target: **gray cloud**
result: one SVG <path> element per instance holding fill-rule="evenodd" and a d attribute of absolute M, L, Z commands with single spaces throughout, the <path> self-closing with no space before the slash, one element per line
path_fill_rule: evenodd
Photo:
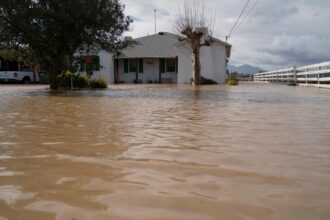
<path fill-rule="evenodd" d="M 316 36 L 292 36 L 282 35 L 274 37 L 272 43 L 268 46 L 256 50 L 259 52 L 273 56 L 276 56 L 282 60 L 278 63 L 274 62 L 271 64 L 280 65 L 303 65 L 307 63 L 315 63 L 323 61 L 326 58 L 330 59 L 330 38 L 320 38 Z"/>
<path fill-rule="evenodd" d="M 330 0 L 258 0 L 252 0 L 246 12 L 252 11 L 248 17 L 243 16 L 240 24 L 233 34 L 229 41 L 233 46 L 233 50 L 231 60 L 231 64 L 250 64 L 259 66 L 266 69 L 275 69 L 289 66 L 310 64 L 318 62 L 330 60 L 330 29 L 328 29 L 330 17 Z M 157 20 L 158 26 L 158 31 L 172 31 L 169 20 L 171 14 L 180 3 L 184 2 L 181 0 L 137 0 L 124 0 L 126 7 L 126 13 L 136 18 L 132 30 L 127 34 L 136 37 L 154 33 L 154 19 L 153 8 L 159 11 Z M 216 36 L 224 40 L 224 35 L 228 34 L 239 14 L 246 0 L 205 0 L 206 7 L 213 9 L 216 13 L 217 25 L 216 32 Z M 256 1 L 258 2 L 254 8 Z"/>

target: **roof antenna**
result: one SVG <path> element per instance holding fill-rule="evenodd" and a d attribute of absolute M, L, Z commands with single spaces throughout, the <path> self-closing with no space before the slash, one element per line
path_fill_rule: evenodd
<path fill-rule="evenodd" d="M 158 10 L 154 9 L 154 13 L 155 13 L 154 17 L 155 23 L 155 34 L 157 34 L 157 11 Z"/>

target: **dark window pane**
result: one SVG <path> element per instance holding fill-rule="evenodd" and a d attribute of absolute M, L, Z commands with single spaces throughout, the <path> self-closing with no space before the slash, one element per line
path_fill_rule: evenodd
<path fill-rule="evenodd" d="M 129 62 L 129 72 L 136 72 L 137 70 L 136 60 L 134 59 L 130 59 Z"/>
<path fill-rule="evenodd" d="M 165 73 L 165 59 L 160 59 L 160 73 Z"/>
<path fill-rule="evenodd" d="M 139 73 L 143 73 L 144 71 L 144 60 L 143 59 L 139 59 Z"/>
<path fill-rule="evenodd" d="M 176 72 L 176 59 L 166 59 L 166 72 Z"/>
<path fill-rule="evenodd" d="M 126 58 L 124 61 L 124 73 L 128 73 L 128 61 Z"/>
<path fill-rule="evenodd" d="M 96 71 L 100 71 L 100 60 L 99 56 L 95 56 L 94 61 L 94 70 Z"/>

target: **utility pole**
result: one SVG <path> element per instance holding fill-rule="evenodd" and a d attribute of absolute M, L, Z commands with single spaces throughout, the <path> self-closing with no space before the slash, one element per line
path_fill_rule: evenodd
<path fill-rule="evenodd" d="M 155 22 L 154 20 L 155 24 L 155 34 L 157 34 L 157 11 L 158 10 L 154 9 L 154 13 L 155 13 L 154 18 Z"/>

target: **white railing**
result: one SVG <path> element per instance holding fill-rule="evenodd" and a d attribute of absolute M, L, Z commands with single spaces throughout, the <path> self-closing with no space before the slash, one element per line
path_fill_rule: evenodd
<path fill-rule="evenodd" d="M 254 82 L 266 82 L 283 83 L 287 83 L 311 85 L 323 87 L 330 87 L 330 62 L 325 62 L 317 64 L 311 65 L 295 68 L 297 67 L 290 68 L 274 71 L 254 74 Z"/>

